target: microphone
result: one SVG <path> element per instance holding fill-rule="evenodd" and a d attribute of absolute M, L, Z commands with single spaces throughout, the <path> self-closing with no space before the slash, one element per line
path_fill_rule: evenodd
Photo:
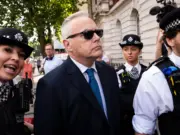
<path fill-rule="evenodd" d="M 156 15 L 156 14 L 160 13 L 161 9 L 161 7 L 157 6 L 151 8 L 149 13 L 152 15 Z"/>

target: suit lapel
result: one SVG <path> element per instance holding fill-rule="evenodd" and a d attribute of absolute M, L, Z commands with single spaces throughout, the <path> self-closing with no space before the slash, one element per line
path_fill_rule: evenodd
<path fill-rule="evenodd" d="M 70 58 L 67 60 L 69 64 L 68 68 L 69 66 L 68 71 L 68 75 L 71 77 L 69 77 L 73 86 L 76 87 L 77 91 L 78 89 L 88 101 L 89 102 L 90 102 L 95 109 L 99 110 L 100 113 L 105 116 L 105 115 L 98 102 L 91 89 L 91 88 L 86 80 L 84 76 L 79 69 L 72 61 Z"/>

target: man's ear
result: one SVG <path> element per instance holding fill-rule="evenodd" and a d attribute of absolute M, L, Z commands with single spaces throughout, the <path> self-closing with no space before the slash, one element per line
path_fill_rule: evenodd
<path fill-rule="evenodd" d="M 70 42 L 67 40 L 63 40 L 63 43 L 65 48 L 67 52 L 71 52 L 72 50 Z"/>
<path fill-rule="evenodd" d="M 167 38 L 165 39 L 168 44 L 170 47 L 174 47 L 174 42 L 175 42 L 174 38 L 170 39 L 171 38 Z"/>

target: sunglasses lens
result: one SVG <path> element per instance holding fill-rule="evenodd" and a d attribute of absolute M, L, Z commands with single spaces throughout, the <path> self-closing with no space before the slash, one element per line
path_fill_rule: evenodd
<path fill-rule="evenodd" d="M 90 31 L 92 30 L 88 31 L 84 31 L 83 34 L 85 39 L 89 40 L 93 38 L 95 32 L 100 38 L 103 36 L 103 30 L 98 30 Z"/>
<path fill-rule="evenodd" d="M 83 34 L 85 39 L 89 40 L 92 39 L 93 35 L 94 35 L 94 31 L 85 31 Z"/>
<path fill-rule="evenodd" d="M 103 35 L 103 30 L 96 30 L 95 33 L 101 38 Z"/>

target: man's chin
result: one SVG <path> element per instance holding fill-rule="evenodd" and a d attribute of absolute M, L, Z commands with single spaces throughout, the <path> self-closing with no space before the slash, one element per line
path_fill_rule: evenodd
<path fill-rule="evenodd" d="M 100 57 L 104 54 L 103 53 L 102 51 L 98 51 L 94 54 L 98 57 Z"/>

